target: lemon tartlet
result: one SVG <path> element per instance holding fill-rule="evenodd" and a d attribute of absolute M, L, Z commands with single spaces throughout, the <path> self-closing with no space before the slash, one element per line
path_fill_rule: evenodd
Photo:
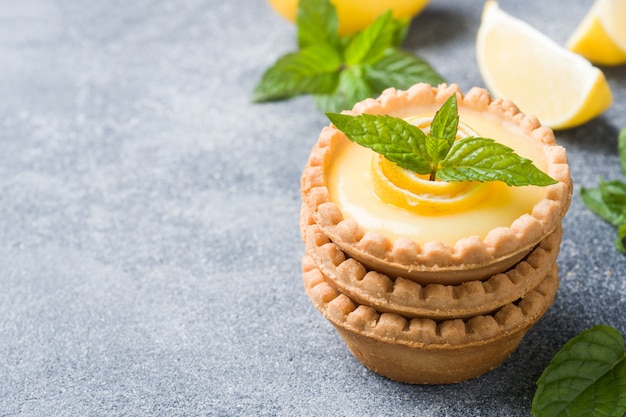
<path fill-rule="evenodd" d="M 559 285 L 557 262 L 562 234 L 562 219 L 570 204 L 572 185 L 564 147 L 557 145 L 552 129 L 542 127 L 536 118 L 524 114 L 510 101 L 492 98 L 485 89 L 474 88 L 464 95 L 456 85 L 416 85 L 405 91 L 387 89 L 380 97 L 357 103 L 348 114 L 386 114 L 399 117 L 426 131 L 436 112 L 451 95 L 456 95 L 459 118 L 457 139 L 467 136 L 489 137 L 508 146 L 555 180 L 553 185 L 510 187 L 498 182 L 453 182 L 433 181 L 400 168 L 373 151 L 352 142 L 332 124 L 322 129 L 301 178 L 302 202 L 300 226 L 306 251 L 302 264 L 305 291 L 315 306 L 334 327 L 354 356 L 369 369 L 390 379 L 413 384 L 455 383 L 479 376 L 501 364 L 518 346 L 527 330 L 541 318 L 553 301 Z"/>
<path fill-rule="evenodd" d="M 380 97 L 357 103 L 350 113 L 387 114 L 406 119 L 432 116 L 451 94 L 457 94 L 460 122 L 481 135 L 504 141 L 522 156 L 529 158 L 558 183 L 545 187 L 508 187 L 501 184 L 482 183 L 487 198 L 467 210 L 433 215 L 419 213 L 389 204 L 375 195 L 372 168 L 379 155 L 348 140 L 343 133 L 331 125 L 324 128 L 312 150 L 301 180 L 302 199 L 313 220 L 334 243 L 349 256 L 357 259 L 367 267 L 392 276 L 401 276 L 421 283 L 457 284 L 469 280 L 486 278 L 507 269 L 519 262 L 541 241 L 556 230 L 569 206 L 572 186 L 565 150 L 557 144 L 552 130 L 541 126 L 536 118 L 524 114 L 510 101 L 492 98 L 486 90 L 474 87 L 464 96 L 456 85 L 433 87 L 427 84 L 418 84 L 405 91 L 387 89 Z"/>

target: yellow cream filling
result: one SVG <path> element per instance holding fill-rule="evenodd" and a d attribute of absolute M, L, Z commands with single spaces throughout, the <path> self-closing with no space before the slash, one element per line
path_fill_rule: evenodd
<path fill-rule="evenodd" d="M 327 182 L 331 198 L 340 208 L 345 218 L 354 218 L 364 229 L 380 232 L 393 240 L 400 237 L 406 237 L 421 243 L 437 240 L 452 244 L 463 237 L 476 236 L 484 238 L 489 231 L 497 227 L 508 226 L 521 215 L 532 212 L 533 206 L 545 196 L 545 188 L 532 186 L 510 187 L 501 182 L 452 182 L 432 181 L 401 168 L 371 150 L 345 139 L 333 144 L 333 155 L 327 166 Z M 533 161 L 538 168 L 546 171 L 547 164 L 541 147 L 526 136 L 514 124 L 506 124 L 492 117 L 459 108 L 460 118 L 459 136 L 480 136 L 492 138 L 514 149 L 516 153 Z M 427 121 L 433 116 L 406 118 L 410 122 L 427 131 Z"/>

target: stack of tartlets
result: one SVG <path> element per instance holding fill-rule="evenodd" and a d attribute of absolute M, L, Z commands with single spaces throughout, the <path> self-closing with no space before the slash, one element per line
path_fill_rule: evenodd
<path fill-rule="evenodd" d="M 457 86 L 418 84 L 406 91 L 386 90 L 380 97 L 359 102 L 349 114 L 387 114 L 406 119 L 432 117 L 451 94 L 456 94 L 461 124 L 471 131 L 497 140 L 501 138 L 518 153 L 531 159 L 558 183 L 544 187 L 497 187 L 489 190 L 481 201 L 451 211 L 414 211 L 412 207 L 394 207 L 371 191 L 373 152 L 349 141 L 344 134 L 331 125 L 323 129 L 311 153 L 301 181 L 302 194 L 301 229 L 306 248 L 303 264 L 304 287 L 313 304 L 334 326 L 356 358 L 371 370 L 389 378 L 408 383 L 455 383 L 478 376 L 502 363 L 517 347 L 527 330 L 541 318 L 553 301 L 558 287 L 557 257 L 561 240 L 561 224 L 570 202 L 572 187 L 565 150 L 556 144 L 553 132 L 506 100 L 492 99 L 485 89 L 474 88 L 464 96 Z"/>

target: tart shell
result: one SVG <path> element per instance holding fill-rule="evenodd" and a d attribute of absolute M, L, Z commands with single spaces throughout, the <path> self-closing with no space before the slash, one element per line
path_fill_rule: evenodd
<path fill-rule="evenodd" d="M 559 281 L 556 263 L 538 286 L 519 300 L 505 305 L 492 314 L 480 315 L 469 318 L 438 321 L 427 318 L 408 318 L 394 313 L 380 312 L 369 306 L 359 304 L 330 285 L 311 257 L 305 255 L 302 262 L 305 291 L 314 305 L 335 328 L 355 357 L 367 368 L 387 378 L 410 384 L 443 384 L 456 383 L 477 377 L 500 365 L 518 346 L 528 329 L 540 319 L 554 301 Z"/>
<path fill-rule="evenodd" d="M 369 271 L 356 259 L 347 257 L 321 230 L 317 225 L 310 225 L 305 230 L 306 251 L 326 278 L 329 284 L 358 303 L 368 305 L 380 312 L 393 312 L 408 317 L 420 317 L 436 319 L 465 318 L 481 314 L 488 314 L 509 303 L 518 300 L 541 283 L 556 261 L 563 232 L 560 227 L 546 238 L 521 261 L 509 270 L 496 274 L 482 281 L 478 280 L 464 282 L 456 285 L 433 284 L 423 285 L 401 277 L 390 277 L 375 271 Z"/>
<path fill-rule="evenodd" d="M 301 179 L 301 189 L 302 199 L 315 224 L 347 255 L 358 260 L 368 268 L 387 275 L 404 277 L 422 283 L 458 284 L 462 282 L 486 278 L 509 269 L 523 259 L 543 240 L 557 229 L 570 204 L 572 185 L 565 149 L 556 144 L 553 130 L 541 126 L 535 117 L 525 115 L 510 101 L 492 98 L 485 89 L 474 88 L 464 95 L 456 84 L 434 87 L 420 82 L 406 91 L 387 89 L 377 99 L 368 99 L 356 104 L 349 114 L 386 114 L 404 118 L 414 115 L 418 108 L 426 106 L 438 109 L 450 95 L 456 94 L 459 110 L 463 107 L 495 115 L 502 123 L 515 125 L 542 148 L 548 166 L 547 173 L 559 183 L 547 187 L 545 197 L 536 204 L 531 213 L 522 215 L 508 227 L 499 227 L 492 230 L 483 238 L 472 236 L 460 239 L 453 245 L 438 240 L 422 244 L 403 238 L 392 240 L 377 232 L 365 230 L 353 219 L 344 217 L 339 207 L 330 200 L 326 179 L 326 170 L 331 158 L 334 141 L 345 140 L 345 135 L 332 125 L 324 128 L 311 152 Z"/>

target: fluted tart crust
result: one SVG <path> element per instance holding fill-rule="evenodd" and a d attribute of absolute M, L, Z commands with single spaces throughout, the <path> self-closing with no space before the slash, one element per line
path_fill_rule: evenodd
<path fill-rule="evenodd" d="M 491 313 L 504 305 L 518 300 L 542 282 L 556 261 L 562 234 L 560 227 L 546 238 L 521 261 L 509 270 L 494 275 L 485 280 L 468 281 L 455 285 L 446 285 L 438 283 L 423 285 L 402 277 L 390 277 L 375 271 L 368 270 L 356 259 L 347 257 L 321 230 L 317 225 L 310 225 L 305 230 L 306 253 L 310 256 L 332 287 L 345 294 L 357 303 L 371 306 L 380 312 L 393 312 L 408 317 L 418 317 L 437 319 L 464 318 Z"/>
<path fill-rule="evenodd" d="M 504 305 L 492 314 L 479 315 L 469 318 L 437 321 L 430 318 L 407 318 L 398 314 L 378 311 L 370 306 L 359 304 L 330 285 L 311 257 L 305 254 L 302 261 L 303 277 L 305 290 L 314 305 L 334 326 L 356 358 L 369 369 L 388 378 L 411 384 L 435 384 L 454 383 L 477 377 L 501 364 L 518 346 L 527 330 L 540 319 L 553 302 L 558 288 L 558 274 L 556 262 L 540 284 L 518 301 Z"/>
<path fill-rule="evenodd" d="M 508 226 L 494 228 L 483 237 L 473 235 L 463 237 L 452 243 L 436 240 L 421 243 L 405 238 L 391 238 L 379 232 L 368 230 L 352 218 L 344 216 L 339 206 L 331 199 L 327 182 L 327 174 L 335 142 L 346 140 L 344 134 L 331 125 L 324 128 L 312 150 L 301 179 L 302 200 L 311 217 L 310 223 L 318 225 L 324 234 L 348 256 L 356 259 L 370 269 L 391 276 L 405 277 L 421 284 L 435 283 L 456 284 L 477 279 L 484 279 L 509 269 L 526 257 L 537 245 L 558 228 L 570 204 L 572 184 L 564 148 L 556 144 L 552 130 L 541 126 L 536 118 L 524 114 L 510 101 L 492 98 L 485 89 L 474 88 L 464 95 L 456 84 L 435 87 L 425 84 L 418 84 L 405 91 L 389 89 L 376 99 L 368 99 L 356 104 L 350 113 L 387 114 L 403 118 L 414 116 L 417 108 L 431 107 L 437 110 L 451 94 L 456 94 L 459 108 L 482 112 L 496 118 L 503 124 L 513 126 L 540 147 L 547 164 L 547 173 L 559 183 L 545 187 L 545 195 L 533 207 L 530 213 L 523 214 Z"/>

